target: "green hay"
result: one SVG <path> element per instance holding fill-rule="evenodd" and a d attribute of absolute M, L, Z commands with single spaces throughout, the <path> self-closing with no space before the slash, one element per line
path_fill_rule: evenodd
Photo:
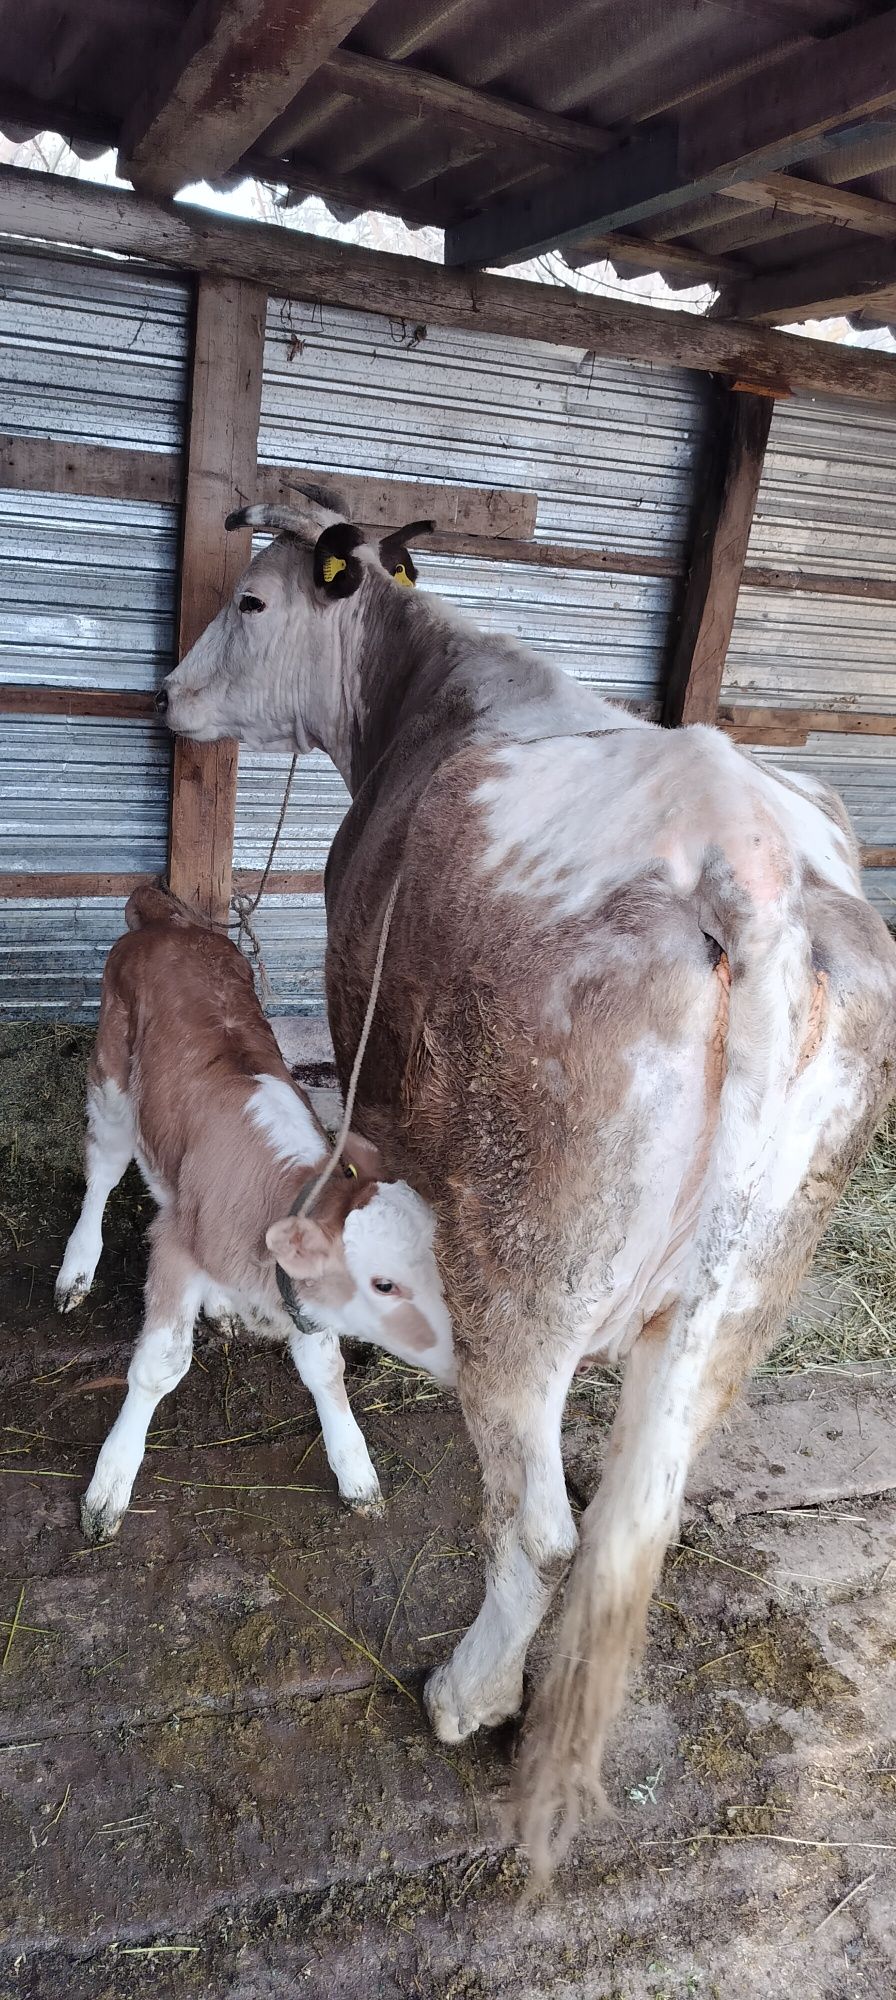
<path fill-rule="evenodd" d="M 878 1363 L 892 1366 L 896 1361 L 896 1108 L 891 1107 L 871 1147 L 845 1191 L 819 1249 L 809 1284 L 768 1367 L 775 1373 L 804 1369 Z"/>

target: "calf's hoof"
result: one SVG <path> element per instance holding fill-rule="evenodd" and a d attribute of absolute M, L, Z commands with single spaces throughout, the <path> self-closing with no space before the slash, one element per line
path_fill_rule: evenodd
<path fill-rule="evenodd" d="M 377 1518 L 384 1516 L 386 1510 L 383 1496 L 378 1481 L 372 1488 L 368 1488 L 357 1494 L 341 1491 L 340 1498 L 343 1504 L 353 1513 L 364 1517 Z"/>
<path fill-rule="evenodd" d="M 123 1500 L 112 1492 L 106 1495 L 94 1494 L 91 1486 L 82 1498 L 80 1505 L 80 1523 L 83 1535 L 88 1543 L 94 1545 L 113 1539 L 118 1533 L 127 1510 L 129 1495 Z"/>
<path fill-rule="evenodd" d="M 78 1308 L 88 1296 L 91 1289 L 91 1279 L 83 1272 L 70 1279 L 57 1278 L 54 1295 L 56 1309 L 61 1313 L 68 1313 Z"/>
<path fill-rule="evenodd" d="M 424 1701 L 431 1725 L 438 1740 L 447 1743 L 460 1743 L 481 1727 L 495 1728 L 518 1712 L 522 1704 L 523 1694 L 522 1674 L 515 1674 L 489 1689 L 488 1694 L 474 1698 L 471 1693 L 464 1694 L 450 1660 L 430 1674 L 424 1689 Z"/>

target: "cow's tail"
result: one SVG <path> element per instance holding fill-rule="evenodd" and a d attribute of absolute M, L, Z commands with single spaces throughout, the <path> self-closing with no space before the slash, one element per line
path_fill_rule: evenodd
<path fill-rule="evenodd" d="M 520 1763 L 519 1819 L 536 1879 L 547 1879 L 577 1829 L 583 1804 L 605 1804 L 600 1772 L 607 1735 L 622 1700 L 629 1672 L 642 1649 L 650 1600 L 667 1548 L 677 1529 L 689 1461 L 708 1416 L 707 1361 L 734 1287 L 750 1258 L 753 1230 L 765 1235 L 754 1198 L 780 1139 L 785 1096 L 806 1033 L 813 992 L 809 943 L 798 898 L 782 892 L 757 903 L 747 896 L 720 897 L 718 882 L 707 880 L 712 898 L 700 899 L 700 921 L 727 953 L 731 975 L 725 1074 L 690 1264 L 678 1301 L 645 1328 L 628 1357 L 616 1420 L 605 1452 L 603 1480 L 585 1514 L 553 1660 L 538 1698 Z"/>
<path fill-rule="evenodd" d="M 182 926 L 199 925 L 206 928 L 203 918 L 191 910 L 160 883 L 145 883 L 139 885 L 130 895 L 125 908 L 125 918 L 128 928 L 134 932 L 150 924 L 167 923 Z"/>

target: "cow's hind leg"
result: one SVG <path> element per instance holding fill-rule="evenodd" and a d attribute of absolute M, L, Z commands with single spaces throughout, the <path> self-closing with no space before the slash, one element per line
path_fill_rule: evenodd
<path fill-rule="evenodd" d="M 424 1694 L 435 1733 L 444 1741 L 458 1742 L 480 1726 L 494 1726 L 520 1709 L 526 1652 L 576 1547 L 577 1537 L 567 1495 L 560 1448 L 561 1418 L 578 1352 L 558 1356 L 545 1380 L 542 1340 L 525 1341 L 521 1333 L 516 1349 L 516 1364 L 498 1388 L 492 1375 L 486 1384 L 461 1363 L 458 1383 L 464 1414 L 480 1458 L 484 1489 L 484 1531 L 487 1547 L 487 1581 L 483 1607 L 448 1661 L 430 1676 Z M 526 1352 L 540 1357 L 541 1375 L 526 1367 Z"/>
<path fill-rule="evenodd" d="M 69 1238 L 54 1290 L 57 1309 L 66 1313 L 77 1307 L 89 1293 L 102 1249 L 102 1220 L 109 1194 L 120 1181 L 135 1151 L 135 1129 L 128 1095 L 112 1078 L 94 1074 L 88 1083 L 85 1154 L 86 1190 L 79 1219 Z"/>
<path fill-rule="evenodd" d="M 81 1526 L 88 1541 L 97 1542 L 109 1539 L 119 1530 L 145 1450 L 147 1432 L 158 1402 L 175 1388 L 191 1366 L 193 1329 L 208 1280 L 171 1237 L 164 1214 L 155 1222 L 146 1289 L 145 1322 L 128 1370 L 128 1393 L 121 1411 L 101 1449 L 90 1485 L 81 1503 Z"/>

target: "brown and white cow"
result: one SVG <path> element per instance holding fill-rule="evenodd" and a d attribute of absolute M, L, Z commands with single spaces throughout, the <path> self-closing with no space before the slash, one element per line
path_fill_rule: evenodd
<path fill-rule="evenodd" d="M 446 1381 L 453 1381 L 451 1330 L 432 1249 L 434 1221 L 425 1204 L 407 1185 L 384 1181 L 375 1147 L 350 1132 L 344 1160 L 306 1215 L 291 1212 L 329 1158 L 329 1143 L 308 1099 L 291 1077 L 255 995 L 249 964 L 230 940 L 194 921 L 162 890 L 147 886 L 133 893 L 125 911 L 130 931 L 114 945 L 104 969 L 100 1018 L 88 1079 L 87 1189 L 80 1217 L 66 1247 L 55 1291 L 59 1309 L 69 1311 L 88 1295 L 101 1254 L 104 1204 L 134 1157 L 160 1210 L 151 1227 L 144 1326 L 130 1365 L 126 1403 L 103 1446 L 82 1507 L 82 1526 L 91 1541 L 114 1535 L 126 1511 L 155 1407 L 188 1372 L 196 1316 L 246 1323 L 263 1336 L 287 1343 L 301 1379 L 315 1400 L 328 1459 L 345 1502 L 364 1512 L 381 1506 L 379 1483 L 345 1392 L 339 1333 L 374 1343 Z M 302 1324 L 295 1324 L 280 1296 L 276 1263 L 292 1278 Z"/>
<path fill-rule="evenodd" d="M 454 1324 L 459 1397 L 482 1463 L 488 1559 L 486 1598 L 474 1625 L 428 1682 L 427 1703 L 437 1734 L 452 1741 L 519 1708 L 525 1652 L 577 1543 L 559 1452 L 561 1418 L 573 1371 L 586 1354 L 625 1362 L 623 1389 L 598 1492 L 585 1513 L 560 1636 L 523 1759 L 523 1832 L 538 1863 L 547 1866 L 552 1830 L 570 1831 L 581 1796 L 598 1791 L 602 1744 L 642 1638 L 650 1592 L 677 1522 L 690 1458 L 775 1336 L 829 1214 L 895 1086 L 896 946 L 861 892 L 856 846 L 841 802 L 807 776 L 769 772 L 711 728 L 666 732 L 623 713 L 508 639 L 479 633 L 430 596 L 396 587 L 375 550 L 316 493 L 290 511 L 254 507 L 238 519 L 283 532 L 252 561 L 233 598 L 165 683 L 160 700 L 173 730 L 205 740 L 234 735 L 254 747 L 327 751 L 353 795 L 327 864 L 328 1009 L 343 1083 L 356 1050 L 387 896 L 400 876 L 379 1001 L 357 1100 L 360 1126 L 436 1211 L 436 1251 Z"/>

